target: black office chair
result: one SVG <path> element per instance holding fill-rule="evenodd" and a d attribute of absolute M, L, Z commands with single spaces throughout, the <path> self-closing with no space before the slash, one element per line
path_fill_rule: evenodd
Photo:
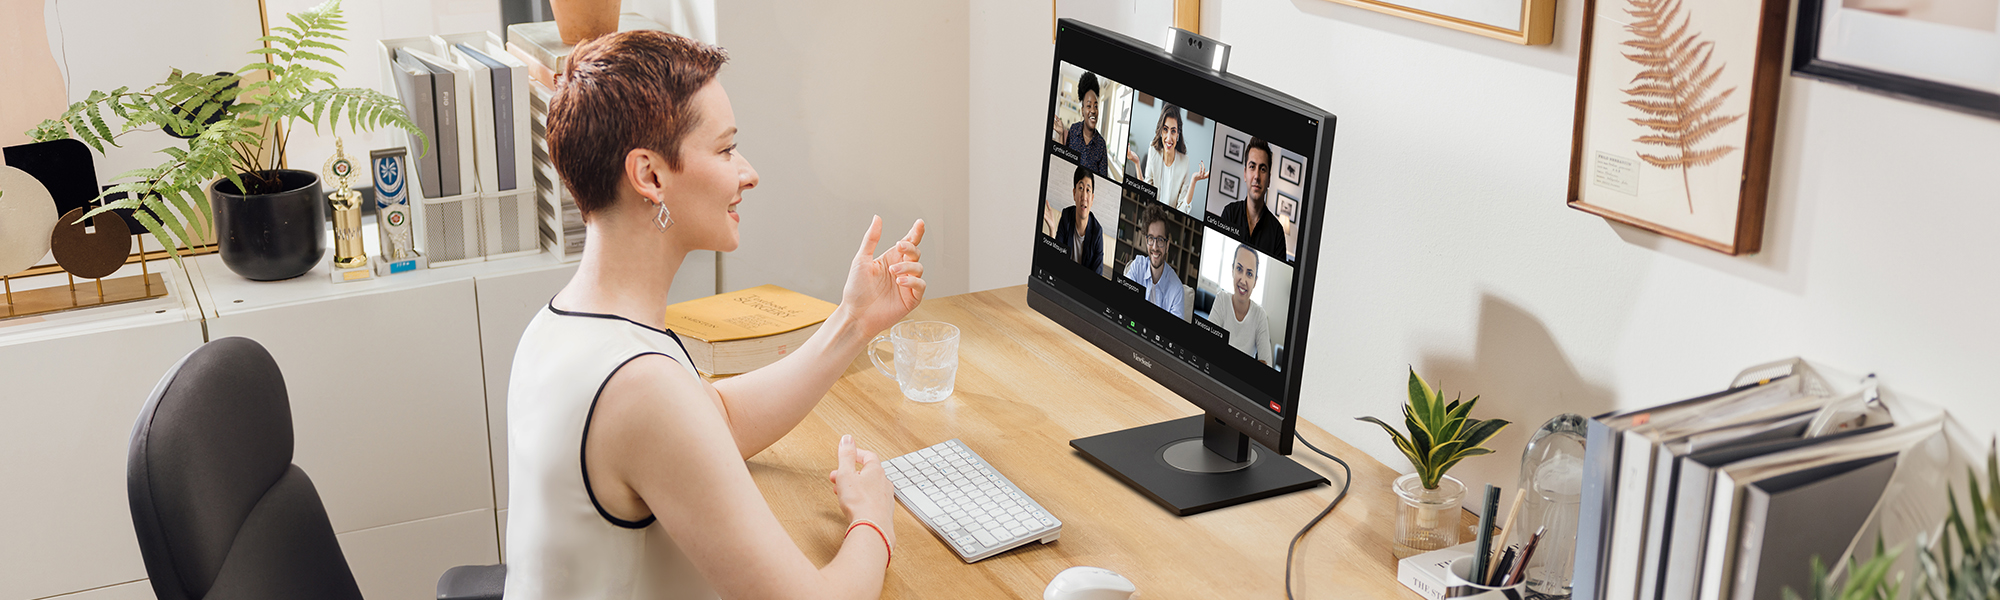
<path fill-rule="evenodd" d="M 134 425 L 128 453 L 128 499 L 143 560 L 156 596 L 162 600 L 202 600 L 214 598 L 360 599 L 361 595 L 316 490 L 306 473 L 291 463 L 294 439 L 286 387 L 276 362 L 262 346 L 246 338 L 224 338 L 199 347 L 168 371 L 152 392 Z M 457 567 L 439 581 L 439 598 L 499 598 L 505 566 L 474 567 L 470 578 Z"/>

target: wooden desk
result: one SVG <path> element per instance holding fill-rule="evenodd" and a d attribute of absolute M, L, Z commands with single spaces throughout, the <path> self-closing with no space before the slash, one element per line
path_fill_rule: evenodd
<path fill-rule="evenodd" d="M 910 318 L 948 321 L 961 328 L 960 365 L 953 396 L 940 404 L 920 404 L 904 399 L 893 381 L 878 374 L 866 356 L 856 360 L 813 413 L 788 436 L 750 461 L 750 470 L 785 527 L 818 565 L 832 559 L 845 524 L 827 481 L 840 434 L 853 433 L 861 445 L 889 458 L 953 438 L 962 440 L 1065 523 L 1060 539 L 1052 544 L 1031 544 L 971 565 L 964 564 L 905 509 L 896 511 L 897 552 L 885 585 L 884 598 L 950 598 L 1039 599 L 1050 578 L 1070 566 L 1107 567 L 1133 580 L 1144 598 L 1283 598 L 1286 547 L 1294 534 L 1335 497 L 1342 470 L 1300 444 L 1293 457 L 1337 484 L 1179 519 L 1086 461 L 1067 445 L 1071 439 L 1197 414 L 1198 409 L 1027 307 L 1024 286 L 926 301 Z M 1355 482 L 1347 499 L 1298 546 L 1294 590 L 1298 598 L 1421 598 L 1396 581 L 1391 545 L 1397 501 L 1388 486 L 1400 474 L 1303 420 L 1300 434 L 1352 464 Z"/>

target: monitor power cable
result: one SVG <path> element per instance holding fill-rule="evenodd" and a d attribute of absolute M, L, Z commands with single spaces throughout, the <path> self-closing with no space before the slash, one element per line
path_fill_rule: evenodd
<path fill-rule="evenodd" d="M 1286 599 L 1292 600 L 1291 577 L 1294 553 L 1299 542 L 1309 531 L 1333 511 L 1348 493 L 1352 476 L 1351 467 L 1342 459 L 1315 446 L 1303 436 L 1295 433 L 1295 437 L 1313 451 L 1339 464 L 1345 472 L 1339 493 L 1328 506 L 1304 526 L 1292 539 L 1287 552 L 1285 579 Z"/>

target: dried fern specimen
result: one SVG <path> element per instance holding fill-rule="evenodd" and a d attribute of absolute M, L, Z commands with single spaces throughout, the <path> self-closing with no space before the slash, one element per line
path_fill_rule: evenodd
<path fill-rule="evenodd" d="M 1636 50 L 1623 55 L 1644 68 L 1623 91 L 1632 98 L 1623 103 L 1646 114 L 1631 121 L 1656 132 L 1635 138 L 1637 143 L 1668 148 L 1662 155 L 1640 153 L 1640 158 L 1655 167 L 1681 170 L 1689 211 L 1693 212 L 1691 188 L 1688 184 L 1688 169 L 1711 164 L 1738 148 L 1727 145 L 1700 147 L 1703 142 L 1722 128 L 1743 118 L 1744 114 L 1720 115 L 1716 111 L 1733 94 L 1735 87 L 1711 93 L 1725 65 L 1713 60 L 1714 44 L 1689 31 L 1689 18 L 1681 15 L 1682 0 L 1633 0 L 1625 11 L 1637 19 L 1625 29 L 1637 37 L 1622 44 Z"/>

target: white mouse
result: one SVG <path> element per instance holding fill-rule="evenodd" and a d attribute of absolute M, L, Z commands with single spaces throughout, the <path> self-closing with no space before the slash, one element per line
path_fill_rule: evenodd
<path fill-rule="evenodd" d="M 1136 597 L 1136 589 L 1132 582 L 1115 572 L 1098 567 L 1076 566 L 1065 570 L 1054 577 L 1044 591 L 1043 600 L 1127 600 Z"/>

